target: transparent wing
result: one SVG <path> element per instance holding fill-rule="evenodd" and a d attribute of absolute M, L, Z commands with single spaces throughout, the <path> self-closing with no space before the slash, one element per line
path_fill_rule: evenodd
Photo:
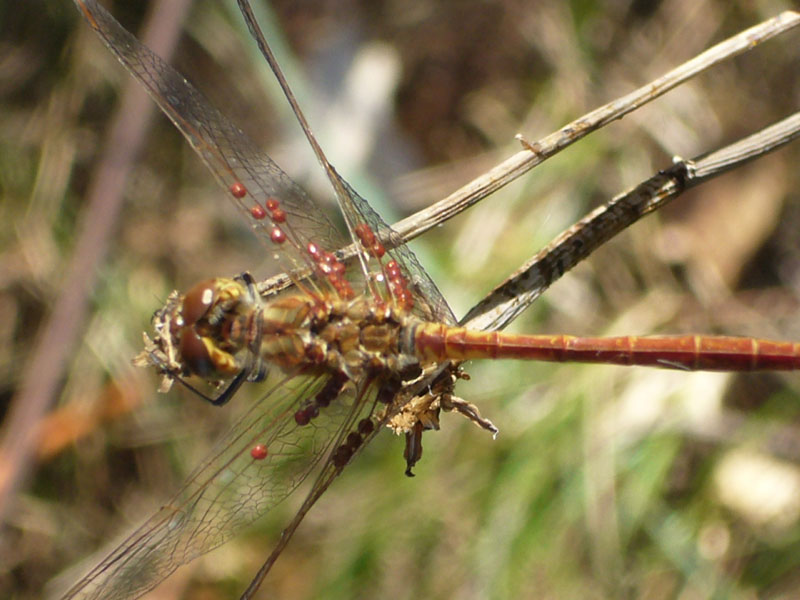
<path fill-rule="evenodd" d="M 361 397 L 357 402 L 351 394 L 342 394 L 315 419 L 303 426 L 298 425 L 293 417 L 297 407 L 319 390 L 327 378 L 298 376 L 278 383 L 259 401 L 252 406 L 217 444 L 207 459 L 188 478 L 176 495 L 137 529 L 66 594 L 65 599 L 130 599 L 138 597 L 154 587 L 181 565 L 222 544 L 244 527 L 273 508 L 295 491 L 320 462 L 330 465 L 330 459 L 326 457 L 369 404 Z"/>
<path fill-rule="evenodd" d="M 336 171 L 327 158 L 315 138 L 258 24 L 247 0 L 238 0 L 238 4 L 249 30 L 283 90 L 291 107 L 313 150 L 327 174 L 355 245 L 362 248 L 359 258 L 368 289 L 378 301 L 391 300 L 424 320 L 443 322 L 450 324 L 455 323 L 455 317 L 441 293 L 419 263 L 412 251 L 405 245 L 402 239 Z M 379 252 L 374 251 L 376 241 L 381 247 Z M 365 243 L 365 236 L 369 236 L 372 241 Z M 397 267 L 388 265 L 393 261 Z"/>
<path fill-rule="evenodd" d="M 409 283 L 409 290 L 415 299 L 410 311 L 424 321 L 456 324 L 456 319 L 447 302 L 433 281 L 421 265 L 415 255 L 402 239 L 380 216 L 351 186 L 334 171 L 335 176 L 339 178 L 346 193 L 345 197 L 339 200 L 339 204 L 348 221 L 355 223 L 356 227 L 360 224 L 366 224 L 386 248 L 386 253 L 400 265 L 400 269 Z"/>
<path fill-rule="evenodd" d="M 125 68 L 145 87 L 152 98 L 183 134 L 220 183 L 259 237 L 276 256 L 284 269 L 290 271 L 313 267 L 316 263 L 306 250 L 307 242 L 314 239 L 321 247 L 334 250 L 346 246 L 346 239 L 307 195 L 269 156 L 259 151 L 244 133 L 217 110 L 180 74 L 127 31 L 95 0 L 74 0 L 83 16 Z"/>

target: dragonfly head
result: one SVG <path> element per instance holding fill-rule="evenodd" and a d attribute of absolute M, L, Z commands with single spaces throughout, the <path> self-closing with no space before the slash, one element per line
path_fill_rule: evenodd
<path fill-rule="evenodd" d="M 185 294 L 180 310 L 180 325 L 177 335 L 179 354 L 187 371 L 208 380 L 219 380 L 234 377 L 243 369 L 234 356 L 248 344 L 237 324 L 246 313 L 242 313 L 242 303 L 247 304 L 248 293 L 246 288 L 236 280 L 228 279 L 210 279 L 198 283 Z"/>
<path fill-rule="evenodd" d="M 253 328 L 252 323 L 256 305 L 254 294 L 247 282 L 232 279 L 218 278 L 199 282 L 184 295 L 173 292 L 164 307 L 155 313 L 153 320 L 155 335 L 152 340 L 145 334 L 145 350 L 136 358 L 135 363 L 140 366 L 154 366 L 166 377 L 161 390 L 169 389 L 172 380 L 194 375 L 210 383 L 217 385 L 237 377 L 249 366 L 246 359 L 247 350 L 252 344 Z"/>

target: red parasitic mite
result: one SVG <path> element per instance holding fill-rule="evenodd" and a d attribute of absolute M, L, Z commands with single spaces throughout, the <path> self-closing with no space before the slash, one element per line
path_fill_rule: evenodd
<path fill-rule="evenodd" d="M 286 241 L 286 235 L 280 227 L 274 226 L 270 233 L 270 239 L 273 243 L 280 244 Z"/>
<path fill-rule="evenodd" d="M 236 182 L 231 185 L 229 189 L 231 193 L 235 198 L 239 199 L 244 198 L 247 194 L 247 189 L 241 182 Z"/>
<path fill-rule="evenodd" d="M 251 457 L 255 460 L 261 460 L 265 459 L 268 455 L 268 450 L 266 446 L 262 444 L 256 444 L 250 451 Z"/>
<path fill-rule="evenodd" d="M 318 260 L 322 256 L 322 251 L 316 243 L 312 242 L 308 242 L 306 249 L 309 255 Z"/>

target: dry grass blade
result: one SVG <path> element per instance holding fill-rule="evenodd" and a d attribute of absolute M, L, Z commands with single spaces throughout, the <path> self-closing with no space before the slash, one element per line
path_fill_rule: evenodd
<path fill-rule="evenodd" d="M 106 158 L 98 165 L 97 175 L 88 193 L 88 205 L 78 234 L 73 257 L 64 279 L 64 286 L 24 373 L 18 394 L 12 399 L 10 413 L 4 423 L 0 445 L 0 521 L 4 515 L 21 479 L 25 477 L 40 439 L 42 418 L 55 399 L 56 388 L 63 376 L 69 357 L 86 317 L 89 294 L 96 284 L 97 269 L 106 253 L 122 204 L 122 189 L 129 175 L 133 160 L 143 141 L 147 125 L 153 110 L 146 95 L 133 81 L 129 83 L 120 106 L 117 119 L 109 132 Z M 156 50 L 169 55 L 177 40 L 188 3 L 163 3 L 155 9 L 144 37 Z"/>
<path fill-rule="evenodd" d="M 752 49 L 770 39 L 800 25 L 800 13 L 787 11 L 775 17 L 731 37 L 636 90 L 590 112 L 566 125 L 559 130 L 537 141 L 523 143 L 524 149 L 437 203 L 398 223 L 394 227 L 407 241 L 456 215 L 465 209 L 493 193 L 533 168 L 591 133 L 645 105 L 694 77 L 723 62 Z"/>
<path fill-rule="evenodd" d="M 796 113 L 780 122 L 716 151 L 688 160 L 673 158 L 674 166 L 661 171 L 593 211 L 558 236 L 497 287 L 463 317 L 461 323 L 472 328 L 487 330 L 502 329 L 533 303 L 548 287 L 598 248 L 644 216 L 662 208 L 687 190 L 784 146 L 800 136 L 800 113 Z"/>

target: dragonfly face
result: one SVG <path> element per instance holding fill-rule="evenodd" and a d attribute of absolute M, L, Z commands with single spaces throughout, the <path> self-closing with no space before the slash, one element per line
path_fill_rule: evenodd
<path fill-rule="evenodd" d="M 168 342 L 177 347 L 179 352 L 178 362 L 183 362 L 184 371 L 212 381 L 234 377 L 244 369 L 245 365 L 240 357 L 253 343 L 254 327 L 251 316 L 257 308 L 256 300 L 244 285 L 229 279 L 215 279 L 198 283 L 186 293 L 182 301 L 169 316 L 170 325 L 166 330 L 174 337 Z"/>

